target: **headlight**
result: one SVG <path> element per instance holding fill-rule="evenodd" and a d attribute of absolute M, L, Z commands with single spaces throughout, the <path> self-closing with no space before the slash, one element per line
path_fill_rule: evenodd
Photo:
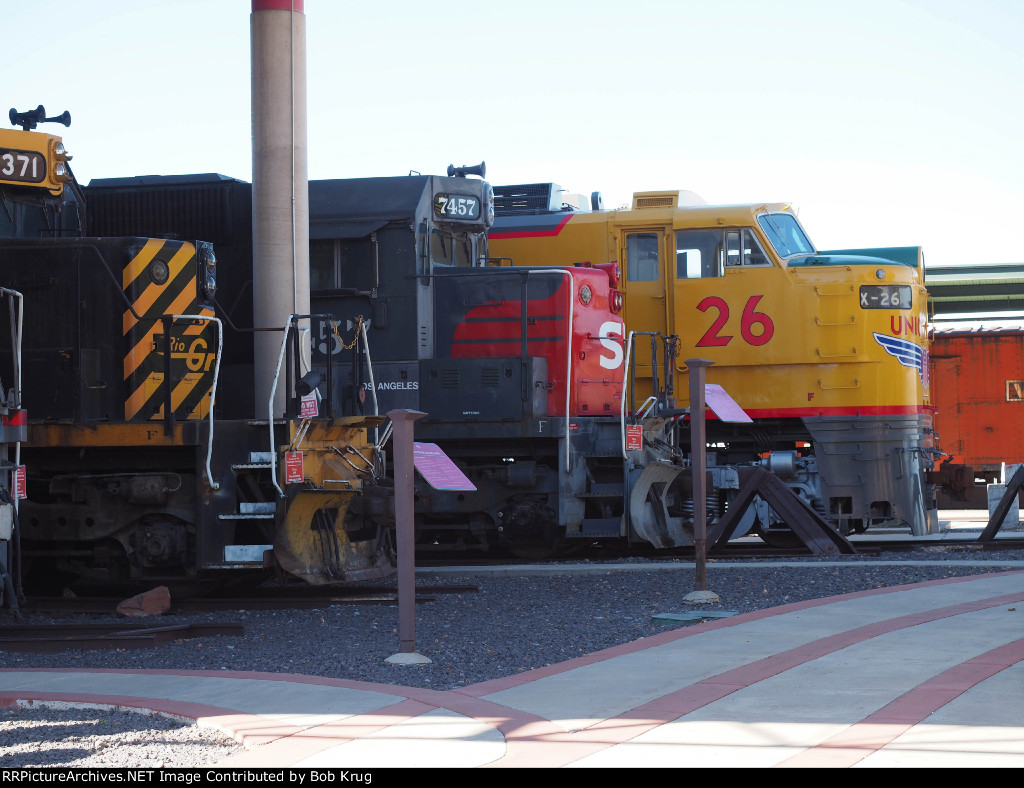
<path fill-rule="evenodd" d="M 485 184 L 485 191 L 484 196 L 486 205 L 485 206 L 485 220 L 488 227 L 494 224 L 495 212 L 495 204 L 493 188 L 489 184 Z"/>
<path fill-rule="evenodd" d="M 149 268 L 149 272 L 152 282 L 158 286 L 166 284 L 169 278 L 169 268 L 166 262 L 158 258 L 153 260 Z"/>
<path fill-rule="evenodd" d="M 216 292 L 216 257 L 211 243 L 197 243 L 199 268 L 197 276 L 202 294 L 206 299 L 213 299 Z"/>

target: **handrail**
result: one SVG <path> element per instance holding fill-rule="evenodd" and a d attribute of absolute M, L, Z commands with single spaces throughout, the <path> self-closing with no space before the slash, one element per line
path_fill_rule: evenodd
<path fill-rule="evenodd" d="M 217 351 L 215 356 L 214 375 L 210 392 L 210 402 L 208 411 L 209 425 L 209 432 L 205 470 L 211 489 L 216 490 L 220 488 L 219 482 L 214 481 L 211 468 L 212 450 L 215 424 L 214 415 L 215 396 L 219 379 L 219 374 L 223 345 L 223 325 L 221 320 L 214 316 L 182 314 L 174 314 L 161 316 L 173 320 L 180 319 L 203 320 L 215 323 L 217 327 Z M 165 338 L 165 352 L 170 353 L 170 336 Z M 169 378 L 165 382 L 169 388 L 171 383 Z"/>
<path fill-rule="evenodd" d="M 628 459 L 626 444 L 626 406 L 629 395 L 631 359 L 633 350 L 634 336 L 650 336 L 652 340 L 651 352 L 652 385 L 657 383 L 657 339 L 659 333 L 643 331 L 629 331 L 625 351 L 622 395 L 620 399 L 620 438 L 622 455 L 623 459 Z M 656 407 L 659 400 L 656 390 L 652 395 L 647 398 L 641 406 L 634 411 L 634 417 L 643 418 L 651 409 Z M 665 348 L 666 358 L 669 350 Z"/>
<path fill-rule="evenodd" d="M 644 402 L 636 411 L 636 416 L 641 419 L 645 418 L 657 404 L 658 400 L 657 396 L 651 395 Z"/>
<path fill-rule="evenodd" d="M 21 410 L 22 385 L 23 304 L 23 294 L 16 290 L 0 287 L 0 293 L 10 296 L 18 302 L 15 308 L 16 320 L 12 314 L 12 323 L 15 323 L 12 339 L 12 349 L 14 353 L 15 365 L 14 374 L 15 380 L 14 397 L 16 410 Z M 21 441 L 15 441 L 14 467 L 18 468 L 20 464 Z M 19 499 L 17 494 L 11 495 L 15 517 L 19 509 Z M 19 575 L 17 584 L 20 592 L 20 553 L 19 555 L 18 571 Z"/>
<path fill-rule="evenodd" d="M 275 372 L 268 400 L 268 416 L 271 470 L 271 480 L 280 497 L 285 498 L 285 491 L 278 485 L 276 467 L 276 448 L 274 444 L 274 419 L 273 410 L 277 387 L 293 322 L 300 316 L 296 313 L 292 313 L 289 317 L 282 335 L 282 340 Z"/>
<path fill-rule="evenodd" d="M 366 323 L 361 321 L 360 328 L 363 340 L 363 349 L 366 356 L 367 372 L 369 376 L 371 387 L 371 392 L 373 407 L 373 415 L 379 415 L 376 393 L 376 389 L 372 366 L 372 360 L 370 356 L 368 337 L 366 327 Z"/>
<path fill-rule="evenodd" d="M 16 290 L 0 287 L 0 294 L 12 296 L 17 302 L 15 310 L 16 318 L 12 314 L 12 322 L 16 322 L 16 327 L 12 326 L 14 333 L 12 337 L 12 344 L 15 356 L 14 374 L 15 378 L 15 407 L 21 410 L 22 380 L 22 355 L 23 309 L 23 294 Z"/>
<path fill-rule="evenodd" d="M 572 467 L 570 453 L 570 422 L 571 418 L 570 405 L 570 396 L 572 380 L 572 350 L 573 328 L 573 301 L 575 290 L 572 272 L 566 269 L 530 268 L 527 273 L 552 274 L 567 276 L 569 282 L 568 293 L 568 306 L 567 310 L 568 316 L 566 348 L 565 393 L 565 435 L 566 457 L 566 474 L 570 475 Z"/>
<path fill-rule="evenodd" d="M 632 352 L 634 331 L 629 331 L 626 346 L 624 361 L 624 370 L 622 392 L 620 399 L 620 436 L 622 456 L 624 460 L 628 460 L 628 456 L 626 446 L 626 409 L 628 378 L 627 374 L 630 367 L 630 360 Z"/>

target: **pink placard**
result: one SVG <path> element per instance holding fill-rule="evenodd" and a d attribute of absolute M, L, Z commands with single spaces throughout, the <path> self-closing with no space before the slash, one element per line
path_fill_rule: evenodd
<path fill-rule="evenodd" d="M 723 422 L 739 422 L 748 423 L 753 421 L 722 387 L 717 384 L 705 384 L 705 398 L 707 407 Z"/>
<path fill-rule="evenodd" d="M 475 486 L 437 444 L 414 442 L 414 467 L 433 488 L 439 490 L 477 490 Z"/>

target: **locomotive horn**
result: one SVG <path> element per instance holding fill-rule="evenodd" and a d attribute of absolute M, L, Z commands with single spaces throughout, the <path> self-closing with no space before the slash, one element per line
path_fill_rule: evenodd
<path fill-rule="evenodd" d="M 47 118 L 45 112 L 43 105 L 39 105 L 36 109 L 23 112 L 18 112 L 15 108 L 11 108 L 9 112 L 9 118 L 12 125 L 21 125 L 24 130 L 34 129 L 39 123 L 46 122 L 56 122 L 66 126 L 70 126 L 71 119 L 70 114 L 67 110 L 59 116 Z"/>
<path fill-rule="evenodd" d="M 449 165 L 447 172 L 448 177 L 465 177 L 468 175 L 474 175 L 485 178 L 485 162 L 481 162 L 478 166 L 464 166 L 457 167 L 454 165 Z"/>

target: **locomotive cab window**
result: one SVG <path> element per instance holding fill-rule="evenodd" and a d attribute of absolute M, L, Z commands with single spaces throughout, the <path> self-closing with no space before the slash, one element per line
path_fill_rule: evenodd
<path fill-rule="evenodd" d="M 725 245 L 726 249 L 725 264 L 726 268 L 741 267 L 767 266 L 771 264 L 761 248 L 751 229 L 745 228 L 734 230 L 725 231 Z"/>
<path fill-rule="evenodd" d="M 684 279 L 722 277 L 726 268 L 768 267 L 772 265 L 751 228 L 738 228 L 723 231 L 713 230 L 679 230 L 675 232 L 676 248 L 676 279 Z"/>
<path fill-rule="evenodd" d="M 660 277 L 658 235 L 654 233 L 631 233 L 626 236 L 626 267 L 627 281 L 657 281 Z"/>
<path fill-rule="evenodd" d="M 676 279 L 693 279 L 718 277 L 723 275 L 722 245 L 722 232 L 711 230 L 697 230 L 675 232 L 676 252 Z"/>
<path fill-rule="evenodd" d="M 310 286 L 311 290 L 352 289 L 364 291 L 373 289 L 376 285 L 375 281 L 373 261 L 373 242 L 370 237 L 354 239 L 337 239 L 311 240 L 310 245 Z"/>

